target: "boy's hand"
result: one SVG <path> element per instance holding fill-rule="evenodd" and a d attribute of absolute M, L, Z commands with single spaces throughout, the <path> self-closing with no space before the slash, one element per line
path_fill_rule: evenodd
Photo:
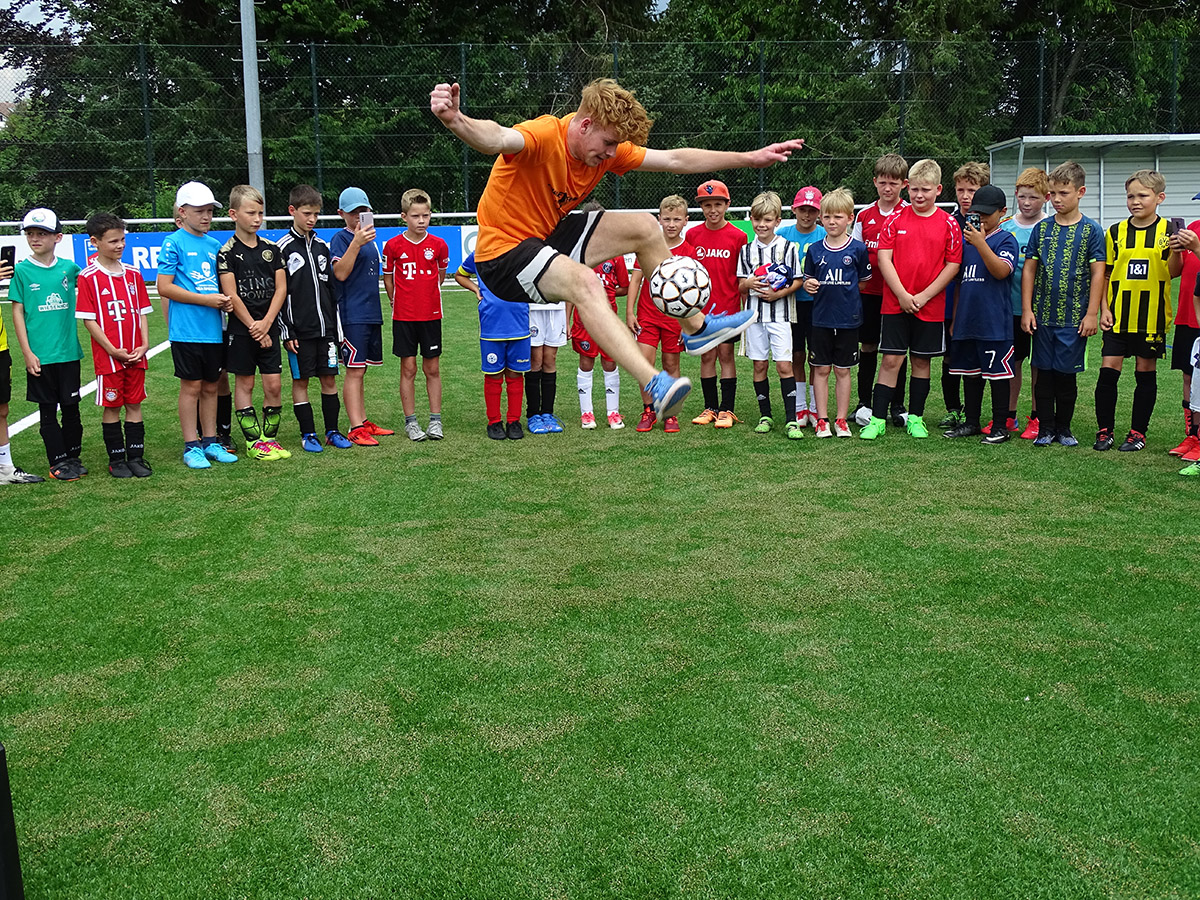
<path fill-rule="evenodd" d="M 263 349 L 270 349 L 272 342 L 270 335 L 264 335 L 261 337 L 257 338 L 260 345 Z"/>
<path fill-rule="evenodd" d="M 41 370 L 41 366 L 39 358 L 31 352 L 25 360 L 25 367 L 28 374 L 34 376 L 40 376 Z"/>
<path fill-rule="evenodd" d="M 430 104 L 431 112 L 444 123 L 448 124 L 454 121 L 460 113 L 460 87 L 458 83 L 449 84 L 442 83 L 435 86 L 430 95 Z"/>
<path fill-rule="evenodd" d="M 1178 244 L 1181 249 L 1188 250 L 1194 253 L 1200 252 L 1200 237 L 1194 232 L 1188 229 L 1181 229 L 1175 236 L 1178 240 Z M 3 275 L 0 269 L 0 277 L 9 277 Z"/>
<path fill-rule="evenodd" d="M 132 351 L 129 351 L 128 358 L 125 362 L 126 367 L 127 367 L 140 361 L 148 351 L 149 347 L 147 343 L 134 348 Z"/>
<path fill-rule="evenodd" d="M 986 242 L 982 231 L 974 228 L 969 221 L 961 229 L 963 239 L 978 249 Z"/>
<path fill-rule="evenodd" d="M 820 283 L 816 278 L 808 277 L 803 283 L 803 288 L 805 292 L 811 295 L 815 295 L 819 289 Z"/>
<path fill-rule="evenodd" d="M 225 312 L 231 312 L 233 309 L 233 301 L 230 296 L 223 294 L 217 294 L 213 296 L 215 308 Z"/>
<path fill-rule="evenodd" d="M 375 241 L 376 232 L 373 225 L 363 229 L 360 223 L 356 225 L 352 242 L 355 246 L 360 248 L 366 244 Z"/>
<path fill-rule="evenodd" d="M 765 286 L 759 290 L 760 297 L 764 300 L 770 302 L 780 299 L 786 295 L 775 289 L 768 286 Z"/>
<path fill-rule="evenodd" d="M 286 350 L 292 353 L 298 353 L 298 339 L 291 339 L 284 342 L 284 346 Z"/>
<path fill-rule="evenodd" d="M 1111 330 L 1114 324 L 1114 317 L 1111 309 L 1106 303 L 1100 312 L 1099 325 L 1100 329 L 1107 331 Z"/>
<path fill-rule="evenodd" d="M 1026 333 L 1032 335 L 1037 329 L 1037 325 L 1035 315 L 1031 312 L 1023 312 L 1021 322 L 1022 330 Z"/>
<path fill-rule="evenodd" d="M 905 291 L 897 295 L 897 300 L 902 310 L 907 313 L 916 313 L 920 307 L 915 296 Z"/>
<path fill-rule="evenodd" d="M 14 273 L 14 267 L 6 264 L 0 263 L 0 280 L 11 279 Z"/>
<path fill-rule="evenodd" d="M 248 331 L 251 337 L 261 343 L 263 337 L 267 335 L 268 328 L 264 320 L 254 320 L 248 327 Z"/>
<path fill-rule="evenodd" d="M 1093 314 L 1085 314 L 1078 329 L 1078 333 L 1083 337 L 1089 337 L 1097 334 L 1098 328 L 1098 317 Z"/>

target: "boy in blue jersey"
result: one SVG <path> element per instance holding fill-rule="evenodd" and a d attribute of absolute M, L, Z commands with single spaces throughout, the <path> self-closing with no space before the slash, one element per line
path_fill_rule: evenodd
<path fill-rule="evenodd" d="M 795 294 L 796 306 L 796 318 L 792 325 L 792 364 L 796 392 L 795 396 L 796 420 L 800 426 L 817 425 L 816 404 L 811 370 L 808 381 L 804 380 L 807 361 L 807 344 L 812 332 L 812 298 L 806 291 L 800 290 Z M 777 235 L 797 245 L 797 257 L 802 263 L 808 247 L 825 239 L 826 231 L 819 221 L 823 197 L 820 189 L 810 185 L 797 190 L 792 206 L 795 222 L 776 229 Z M 789 436 L 795 436 L 796 432 L 789 432 Z"/>
<path fill-rule="evenodd" d="M 1099 224 L 1080 213 L 1079 203 L 1086 191 L 1084 169 L 1072 160 L 1055 168 L 1048 177 L 1050 201 L 1057 214 L 1036 224 L 1028 241 L 1022 277 L 1022 328 L 1032 336 L 1031 365 L 1039 371 L 1036 390 L 1039 424 L 1034 446 L 1047 446 L 1056 441 L 1066 447 L 1079 445 L 1070 428 L 1077 399 L 1077 374 L 1083 372 L 1087 338 L 1097 333 L 1099 311 L 1106 284 L 1104 231 Z"/>
<path fill-rule="evenodd" d="M 943 436 L 956 438 L 979 435 L 985 380 L 990 382 L 993 414 L 992 428 L 982 439 L 982 443 L 999 444 L 1011 439 L 1004 422 L 1009 398 L 1008 382 L 1013 377 L 1012 360 L 1014 353 L 1011 313 L 1011 284 L 1019 251 L 1016 237 L 998 226 L 1007 209 L 1004 191 L 987 183 L 976 190 L 964 221 L 962 265 L 956 291 L 955 312 L 951 325 L 949 374 L 963 377 L 964 421 L 946 430 Z"/>
<path fill-rule="evenodd" d="M 176 192 L 175 209 L 182 227 L 165 239 L 158 258 L 157 291 L 165 302 L 175 375 L 180 381 L 178 411 L 184 444 L 183 460 L 190 469 L 210 469 L 210 459 L 228 464 L 238 459 L 222 447 L 217 438 L 217 387 L 225 364 L 223 314 L 233 311 L 233 299 L 219 291 L 217 261 L 221 246 L 209 233 L 215 208 L 221 207 L 206 184 L 188 181 Z M 201 433 L 197 434 L 197 417 Z"/>
<path fill-rule="evenodd" d="M 485 409 L 488 421 L 486 432 L 488 437 L 495 440 L 519 440 L 525 436 L 520 421 L 523 399 L 524 373 L 530 372 L 531 336 L 528 304 L 501 300 L 479 279 L 473 252 L 464 261 L 454 276 L 456 283 L 476 295 L 480 320 L 481 367 L 484 374 Z M 506 424 L 502 424 L 501 395 L 506 387 L 508 396 Z"/>
<path fill-rule="evenodd" d="M 1049 182 L 1045 170 L 1030 166 L 1020 173 L 1015 186 L 1016 214 L 1002 220 L 1000 227 L 1016 236 L 1020 250 L 1012 284 L 1012 300 L 1014 315 L 1014 377 L 1010 384 L 1010 397 L 1006 428 L 1010 431 L 1020 430 L 1017 412 L 1022 382 L 1021 363 L 1031 355 L 1031 337 L 1021 327 L 1022 301 L 1021 296 L 1023 272 L 1028 242 L 1035 225 L 1044 218 L 1044 207 L 1049 195 Z M 1025 430 L 1020 433 L 1020 438 L 1033 440 L 1037 437 L 1036 387 L 1037 369 L 1031 365 L 1031 392 L 1034 396 Z"/>
<path fill-rule="evenodd" d="M 821 206 L 822 222 L 827 235 L 818 243 L 809 245 L 803 264 L 805 291 L 812 296 L 812 331 L 809 349 L 809 362 L 813 366 L 817 421 L 816 437 L 852 437 L 848 423 L 851 383 L 850 370 L 859 362 L 859 329 L 864 319 L 859 284 L 872 276 L 867 245 L 848 234 L 854 223 L 854 204 L 851 192 L 840 187 L 823 198 Z M 836 413 L 833 430 L 830 429 L 828 413 L 828 383 L 831 367 L 835 374 Z"/>
<path fill-rule="evenodd" d="M 374 222 L 364 225 L 360 220 L 363 213 L 372 211 L 366 192 L 356 187 L 348 187 L 340 194 L 338 213 L 346 225 L 331 238 L 330 245 L 334 279 L 332 283 L 342 335 L 341 346 L 342 357 L 346 370 L 343 382 L 343 395 L 350 428 L 346 437 L 358 446 L 378 446 L 377 436 L 394 435 L 394 430 L 379 426 L 366 417 L 364 379 L 367 366 L 381 366 L 383 361 L 382 336 L 382 316 L 380 298 L 381 256 L 375 242 Z"/>

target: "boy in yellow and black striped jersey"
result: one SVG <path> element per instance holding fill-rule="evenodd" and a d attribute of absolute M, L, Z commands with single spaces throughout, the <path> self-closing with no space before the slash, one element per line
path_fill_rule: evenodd
<path fill-rule="evenodd" d="M 1102 452 L 1113 447 L 1118 383 L 1124 357 L 1136 357 L 1135 380 L 1131 428 L 1119 451 L 1138 451 L 1145 447 L 1145 436 L 1157 396 L 1156 361 L 1165 355 L 1166 337 L 1172 319 L 1170 284 L 1183 268 L 1178 237 L 1168 235 L 1168 222 L 1157 214 L 1158 207 L 1165 199 L 1165 178 L 1156 171 L 1145 169 L 1134 172 L 1126 182 L 1126 202 L 1131 217 L 1111 226 L 1106 232 L 1106 264 L 1109 277 L 1109 296 L 1101 313 L 1102 359 L 1095 396 L 1098 431 L 1094 449 Z"/>

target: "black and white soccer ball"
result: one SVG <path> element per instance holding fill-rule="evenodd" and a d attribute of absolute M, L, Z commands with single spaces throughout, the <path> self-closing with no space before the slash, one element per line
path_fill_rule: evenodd
<path fill-rule="evenodd" d="M 668 315 L 677 318 L 688 318 L 700 312 L 711 296 L 711 279 L 703 264 L 688 256 L 669 256 L 655 269 L 650 278 L 649 289 L 651 298 L 657 308 Z"/>

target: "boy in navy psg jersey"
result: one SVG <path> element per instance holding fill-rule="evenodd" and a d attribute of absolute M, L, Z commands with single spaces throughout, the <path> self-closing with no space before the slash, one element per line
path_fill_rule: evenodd
<path fill-rule="evenodd" d="M 361 215 L 372 210 L 366 193 L 358 187 L 348 187 L 340 194 L 338 212 L 347 226 L 331 237 L 330 250 L 334 277 L 332 283 L 342 335 L 341 351 L 346 370 L 343 382 L 343 395 L 350 428 L 346 438 L 360 446 L 378 446 L 377 436 L 394 434 L 393 430 L 379 426 L 366 417 L 364 379 L 367 366 L 381 366 L 383 361 L 382 316 L 380 297 L 381 255 L 375 243 L 374 224 L 363 225 Z"/>
<path fill-rule="evenodd" d="M 868 247 L 848 233 L 854 220 L 853 196 L 848 190 L 840 188 L 823 197 L 821 208 L 822 219 L 826 235 L 821 242 L 809 246 L 804 259 L 805 291 L 814 295 L 809 360 L 814 369 L 817 424 L 816 437 L 852 437 L 848 422 L 851 389 L 851 369 L 859 362 L 859 329 L 863 321 L 863 306 L 859 285 L 871 277 Z M 829 427 L 828 406 L 828 381 L 831 367 L 835 373 L 836 415 L 833 432 Z"/>
<path fill-rule="evenodd" d="M 945 430 L 944 437 L 955 438 L 979 435 L 984 379 L 991 383 L 993 416 L 991 430 L 981 438 L 984 444 L 999 444 L 1011 439 L 1006 424 L 1010 381 L 1014 376 L 1012 362 L 1015 351 L 1012 330 L 1011 303 L 1011 284 L 1020 249 L 1015 237 L 998 226 L 1007 209 L 1004 191 L 987 183 L 976 190 L 964 221 L 962 262 L 951 329 L 949 374 L 963 377 L 964 421 Z M 978 215 L 979 228 L 973 223 Z"/>

